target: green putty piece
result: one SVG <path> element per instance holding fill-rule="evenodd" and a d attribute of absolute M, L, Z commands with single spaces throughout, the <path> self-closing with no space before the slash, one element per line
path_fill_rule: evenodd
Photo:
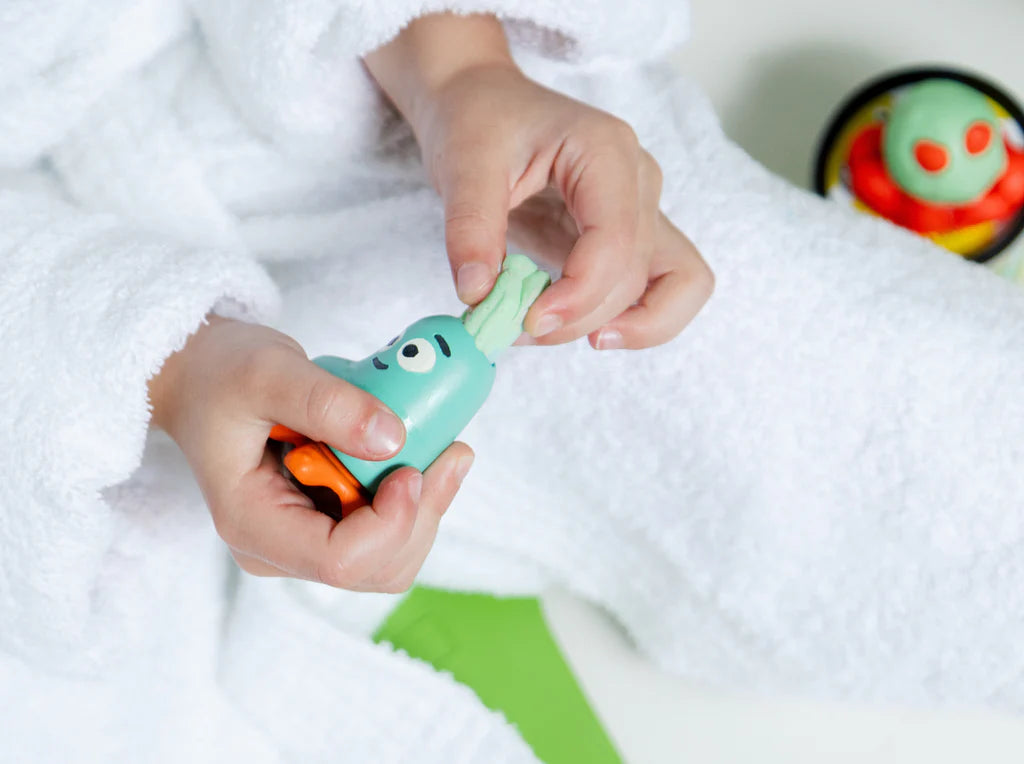
<path fill-rule="evenodd" d="M 525 255 L 513 254 L 506 257 L 493 289 L 481 303 L 465 312 L 462 319 L 466 330 L 474 339 L 477 348 L 492 361 L 503 350 L 510 346 L 523 333 L 523 320 L 533 303 L 550 283 L 550 277 Z"/>

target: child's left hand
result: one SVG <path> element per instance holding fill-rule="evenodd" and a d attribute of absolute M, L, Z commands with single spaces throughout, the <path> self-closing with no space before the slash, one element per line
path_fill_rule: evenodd
<path fill-rule="evenodd" d="M 504 256 L 506 235 L 562 269 L 562 277 L 538 299 L 524 325 L 543 344 L 566 342 L 587 334 L 595 349 L 638 348 L 668 342 L 690 321 L 710 296 L 714 278 L 692 243 L 659 210 L 662 179 L 660 168 L 627 124 L 613 116 L 545 88 L 525 77 L 511 61 L 500 25 L 494 18 L 441 15 L 420 18 L 393 41 L 366 58 L 369 68 L 413 126 L 427 167 L 445 205 L 447 249 L 459 297 L 470 305 L 489 292 Z"/>

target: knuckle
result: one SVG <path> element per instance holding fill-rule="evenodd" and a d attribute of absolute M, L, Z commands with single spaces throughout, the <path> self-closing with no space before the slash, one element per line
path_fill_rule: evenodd
<path fill-rule="evenodd" d="M 381 532 L 386 535 L 391 542 L 397 545 L 405 545 L 412 537 L 416 523 L 416 519 L 418 512 L 418 508 L 411 511 L 405 512 L 401 512 L 384 527 Z"/>
<path fill-rule="evenodd" d="M 450 244 L 452 240 L 467 238 L 467 235 L 477 239 L 489 238 L 487 233 L 494 223 L 480 207 L 473 201 L 466 201 L 453 202 L 448 207 L 445 214 L 446 234 Z"/>
<path fill-rule="evenodd" d="M 235 372 L 238 380 L 246 396 L 252 399 L 263 399 L 272 393 L 271 381 L 273 377 L 273 371 L 279 367 L 286 348 L 273 344 L 259 346 L 246 353 Z"/>
<path fill-rule="evenodd" d="M 461 486 L 461 481 L 454 473 L 450 473 L 442 484 L 442 490 L 434 500 L 421 502 L 419 510 L 435 529 L 453 501 Z"/>
<path fill-rule="evenodd" d="M 634 278 L 634 264 L 639 262 L 640 253 L 638 249 L 639 225 L 635 217 L 621 220 L 615 228 L 607 232 L 602 243 L 605 255 L 593 270 L 600 274 L 601 288 L 606 291 L 618 286 L 623 278 Z M 597 286 L 595 278 L 594 286 Z"/>
<path fill-rule="evenodd" d="M 635 272 L 628 277 L 627 284 L 628 293 L 634 301 L 639 298 L 647 291 L 649 283 L 647 273 L 645 272 Z"/>
<path fill-rule="evenodd" d="M 606 139 L 626 149 L 635 151 L 639 150 L 639 139 L 633 127 L 627 122 L 617 117 L 609 116 L 605 122 L 602 129 Z"/>
<path fill-rule="evenodd" d="M 239 373 L 249 378 L 259 378 L 270 368 L 274 368 L 281 358 L 282 348 L 275 344 L 262 344 L 250 350 L 245 356 L 241 363 Z"/>

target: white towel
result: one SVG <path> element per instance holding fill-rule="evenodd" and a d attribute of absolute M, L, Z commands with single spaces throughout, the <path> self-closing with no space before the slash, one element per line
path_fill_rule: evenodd
<path fill-rule="evenodd" d="M 353 761 L 529 761 L 532 755 L 513 729 L 452 680 L 352 633 L 355 609 L 335 626 L 301 587 L 239 579 L 225 558 L 182 460 L 164 437 L 156 436 L 140 469 L 147 428 L 146 380 L 210 311 L 268 321 L 277 303 L 277 290 L 255 259 L 251 235 L 266 226 L 302 241 L 302 222 L 286 225 L 290 215 L 343 209 L 349 202 L 400 193 L 421 184 L 416 166 L 384 155 L 410 145 L 408 137 L 362 69 L 357 57 L 395 32 L 425 4 L 247 2 L 187 5 L 175 0 L 107 0 L 103 2 L 12 0 L 0 8 L 0 334 L 4 351 L 0 412 L 9 429 L 0 453 L 6 465 L 0 495 L 0 693 L 5 712 L 4 759 L 102 761 L 335 759 L 340 751 Z M 458 9 L 502 12 L 518 39 L 546 55 L 598 63 L 643 48 L 655 36 L 668 46 L 673 28 L 652 13 L 624 14 L 598 3 L 524 3 L 464 4 Z M 390 603 L 359 606 L 364 630 Z M 282 246 L 278 256 L 303 257 L 307 248 Z M 642 25 L 648 34 L 619 34 Z"/>
<path fill-rule="evenodd" d="M 0 693 L 17 730 L 12 757 L 59 759 L 86 750 L 102 760 L 253 758 L 450 761 L 528 761 L 531 755 L 513 731 L 449 679 L 364 640 L 391 600 L 233 574 L 174 446 L 154 435 L 142 467 L 136 470 L 145 433 L 144 380 L 210 308 L 266 316 L 275 295 L 252 257 L 265 260 L 284 301 L 277 323 L 315 353 L 360 356 L 418 316 L 457 308 L 444 263 L 440 207 L 423 183 L 409 139 L 359 73 L 353 56 L 392 34 L 422 3 L 390 4 L 394 17 L 370 14 L 376 3 L 196 3 L 203 43 L 177 3 L 121 3 L 103 18 L 102 4 L 68 3 L 82 17 L 53 35 L 27 0 L 4 10 L 53 53 L 4 78 L 0 98 L 5 193 L 0 204 L 4 420 L 14 424 L 2 448 L 9 478 L 0 489 Z M 615 64 L 611 59 L 661 52 L 681 25 L 610 2 L 566 3 L 493 3 L 520 37 L 542 26 L 535 50 L 581 60 L 573 66 L 521 54 L 535 77 L 628 118 L 665 169 L 665 209 L 699 245 L 717 273 L 717 296 L 690 329 L 669 346 L 639 353 L 597 353 L 582 345 L 506 353 L 491 400 L 464 435 L 479 455 L 423 573 L 427 583 L 504 592 L 533 592 L 553 580 L 607 607 L 629 629 L 641 649 L 667 669 L 701 681 L 892 702 L 993 704 L 1024 709 L 1018 642 L 1024 577 L 1020 559 L 1024 356 L 1017 341 L 1024 314 L 1020 293 L 996 277 L 883 222 L 861 218 L 797 191 L 765 172 L 724 138 L 705 99 L 667 70 Z M 132 13 L 166 23 L 134 35 L 152 42 L 151 56 L 108 48 Z M 71 45 L 103 71 L 84 84 L 53 64 Z M 366 154 L 366 133 L 343 120 L 350 103 L 386 141 L 385 150 Z M 13 117 L 8 105 L 38 102 L 39 125 Z M 54 171 L 56 189 L 37 173 L 14 172 L 43 160 Z M 307 125 L 295 116 L 317 103 L 326 109 Z M 335 135 L 352 141 L 312 161 Z M 65 194 L 77 210 L 43 196 Z"/>

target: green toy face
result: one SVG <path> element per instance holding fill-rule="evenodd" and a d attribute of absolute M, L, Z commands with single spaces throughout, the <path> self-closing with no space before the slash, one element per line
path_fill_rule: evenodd
<path fill-rule="evenodd" d="M 422 471 L 453 441 L 481 406 L 489 393 L 495 377 L 495 365 L 479 350 L 459 318 L 452 316 L 432 316 L 415 322 L 386 346 L 362 361 L 352 361 L 332 356 L 323 356 L 313 360 L 318 365 L 380 399 L 404 421 L 407 432 L 406 444 L 394 458 L 380 462 L 364 461 L 336 451 L 337 456 L 363 486 L 374 492 L 383 476 L 399 466 L 411 465 Z"/>
<path fill-rule="evenodd" d="M 1007 155 L 999 122 L 992 107 L 983 94 L 962 83 L 945 80 L 929 80 L 914 86 L 897 101 L 884 131 L 884 152 L 886 164 L 895 182 L 912 196 L 934 203 L 963 204 L 975 201 L 987 193 L 1006 170 Z"/>

